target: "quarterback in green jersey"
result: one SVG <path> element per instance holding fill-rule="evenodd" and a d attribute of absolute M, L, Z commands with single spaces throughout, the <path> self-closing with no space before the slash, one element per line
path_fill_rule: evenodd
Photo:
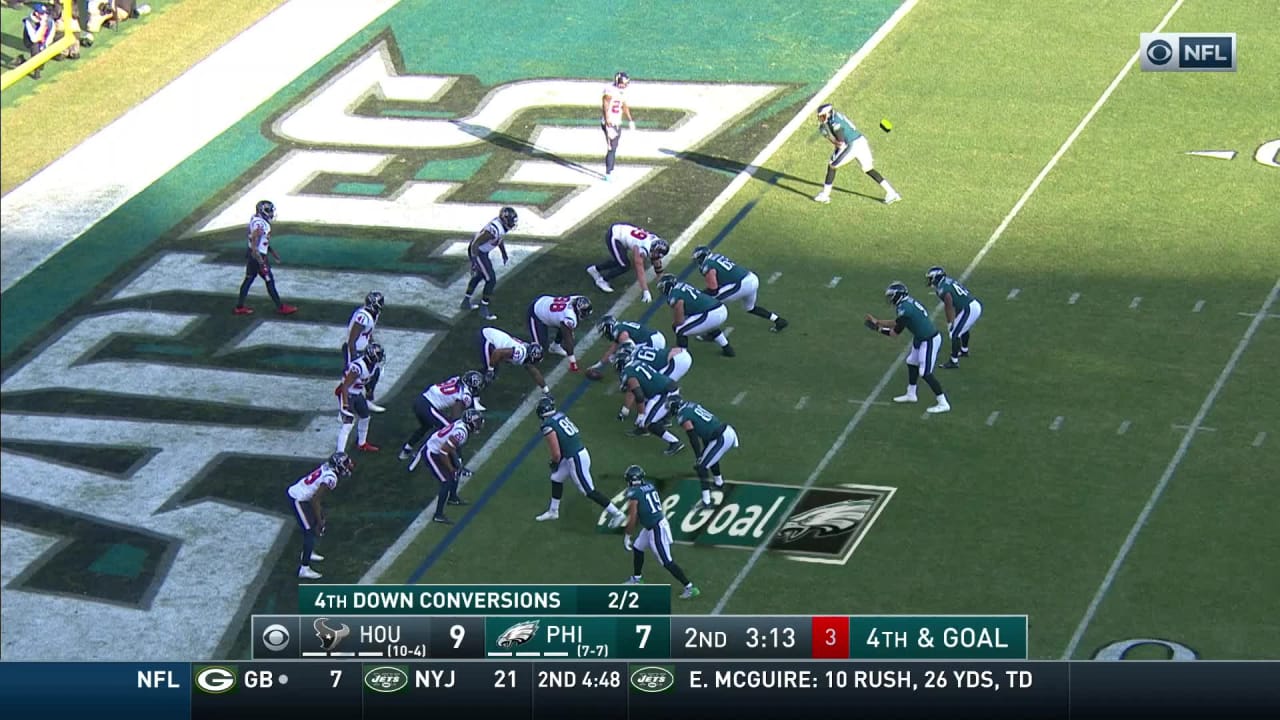
<path fill-rule="evenodd" d="M 671 548 L 673 543 L 670 525 L 663 509 L 663 502 L 657 489 L 647 481 L 643 468 L 631 464 L 624 473 L 627 486 L 624 496 L 627 507 L 627 521 L 624 539 L 624 547 L 633 554 L 633 574 L 626 582 L 630 584 L 642 584 L 642 573 L 646 550 L 652 550 L 663 565 L 683 586 L 681 599 L 691 599 L 700 595 L 699 589 L 692 583 L 672 557 Z M 638 526 L 640 530 L 633 543 L 632 536 Z"/>
<path fill-rule="evenodd" d="M 535 408 L 541 422 L 541 432 L 547 443 L 550 454 L 551 480 L 552 495 L 549 508 L 534 519 L 541 521 L 558 520 L 565 479 L 572 478 L 582 494 L 605 510 L 610 517 L 609 528 L 619 528 L 625 521 L 625 515 L 616 507 L 595 487 L 591 474 L 591 458 L 583 442 L 579 428 L 567 415 L 557 410 L 554 400 L 550 397 L 542 397 Z"/>
<path fill-rule="evenodd" d="M 735 429 L 721 420 L 700 404 L 673 397 L 668 400 L 669 412 L 675 419 L 675 423 L 686 431 L 690 444 L 698 458 L 694 468 L 700 480 L 701 488 L 701 500 L 695 510 L 716 507 L 711 494 L 713 476 L 715 488 L 723 487 L 724 481 L 719 462 L 729 450 L 739 446 L 739 440 Z"/>
<path fill-rule="evenodd" d="M 667 376 L 655 370 L 647 363 L 632 360 L 629 346 L 623 346 L 615 355 L 615 363 L 620 375 L 620 389 L 624 394 L 624 403 L 617 416 L 618 421 L 625 420 L 637 404 L 642 404 L 642 409 L 637 415 L 631 435 L 638 438 L 651 433 L 667 442 L 666 455 L 675 455 L 686 446 L 668 430 L 665 420 L 668 409 L 666 403 L 670 396 L 679 394 L 679 385 Z"/>
<path fill-rule="evenodd" d="M 934 266 L 927 271 L 926 278 L 928 285 L 933 288 L 943 304 L 947 319 L 948 329 L 951 340 L 951 356 L 948 362 L 941 366 L 945 369 L 954 369 L 959 367 L 960 357 L 968 357 L 971 328 L 981 318 L 983 307 L 977 298 L 962 284 L 948 276 L 942 267 Z"/>
<path fill-rule="evenodd" d="M 728 319 L 728 311 L 717 299 L 678 279 L 674 274 L 664 274 L 659 278 L 657 285 L 660 293 L 672 308 L 673 326 L 678 347 L 687 348 L 689 335 L 701 335 L 704 339 L 713 341 L 721 347 L 723 356 L 733 357 L 736 353 L 729 343 L 727 335 L 720 329 Z"/>
<path fill-rule="evenodd" d="M 901 196 L 883 176 L 875 169 L 872 154 L 866 137 L 862 135 L 848 118 L 828 103 L 818 107 L 819 130 L 835 148 L 830 156 L 823 189 L 813 200 L 824 204 L 830 202 L 830 196 L 837 170 L 852 160 L 856 159 L 864 172 L 881 186 L 885 192 L 884 204 L 890 204 L 901 200 Z"/>
<path fill-rule="evenodd" d="M 912 334 L 912 346 L 905 361 L 908 367 L 908 386 L 905 394 L 894 398 L 897 403 L 917 403 L 917 380 L 922 377 L 936 395 L 936 404 L 926 409 L 930 413 L 947 413 L 951 408 L 940 383 L 933 374 L 941 346 L 941 337 L 925 308 L 909 294 L 907 286 L 900 282 L 892 282 L 885 291 L 886 300 L 895 307 L 898 316 L 893 320 L 879 320 L 870 314 L 866 315 L 865 323 L 868 328 L 894 338 L 906 330 Z"/>
<path fill-rule="evenodd" d="M 740 299 L 748 313 L 761 317 L 773 323 L 772 331 L 777 332 L 787 327 L 788 321 L 758 304 L 757 297 L 759 286 L 759 279 L 756 274 L 719 253 L 713 253 L 709 246 L 700 246 L 694 249 L 692 256 L 706 283 L 705 293 L 724 303 Z"/>

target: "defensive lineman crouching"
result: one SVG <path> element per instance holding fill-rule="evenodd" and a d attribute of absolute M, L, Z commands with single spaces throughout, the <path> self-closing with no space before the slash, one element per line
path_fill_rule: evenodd
<path fill-rule="evenodd" d="M 554 400 L 550 397 L 542 397 L 536 407 L 537 414 L 542 420 L 541 431 L 547 443 L 550 454 L 551 480 L 551 498 L 549 508 L 535 518 L 539 522 L 559 519 L 559 508 L 566 479 L 572 477 L 581 493 L 601 507 L 610 517 L 609 528 L 618 528 L 625 522 L 626 516 L 606 498 L 595 486 L 590 473 L 591 461 L 590 456 L 582 440 L 580 430 L 564 413 L 557 410 Z"/>

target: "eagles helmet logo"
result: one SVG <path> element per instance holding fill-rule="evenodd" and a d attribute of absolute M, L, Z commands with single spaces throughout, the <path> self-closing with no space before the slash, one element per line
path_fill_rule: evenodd
<path fill-rule="evenodd" d="M 782 543 L 790 543 L 812 535 L 818 539 L 847 533 L 853 531 L 872 509 L 876 502 L 872 499 L 843 500 L 842 501 L 813 508 L 790 517 L 777 532 L 777 540 Z"/>
<path fill-rule="evenodd" d="M 506 629 L 497 639 L 497 645 L 502 648 L 509 648 L 525 644 L 535 637 L 540 626 L 540 620 L 531 620 L 518 623 Z"/>
<path fill-rule="evenodd" d="M 333 628 L 327 625 L 328 618 L 321 617 L 314 620 L 313 624 L 313 628 L 317 637 L 320 641 L 322 649 L 327 652 L 332 652 L 337 648 L 344 638 L 350 634 L 350 630 L 349 626 L 345 624 L 341 624 L 339 628 Z"/>

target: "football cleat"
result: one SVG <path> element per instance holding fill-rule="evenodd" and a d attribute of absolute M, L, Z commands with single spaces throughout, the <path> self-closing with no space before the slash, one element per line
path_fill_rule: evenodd
<path fill-rule="evenodd" d="M 903 198 L 899 193 L 895 192 L 886 196 L 884 200 L 884 204 L 888 205 L 899 201 Z"/>
<path fill-rule="evenodd" d="M 635 438 L 641 438 L 645 437 L 649 434 L 647 429 L 640 427 L 634 427 L 626 434 L 630 437 Z"/>
<path fill-rule="evenodd" d="M 453 506 L 464 506 L 469 505 L 469 503 L 457 496 L 455 496 L 447 499 L 447 504 Z"/>
<path fill-rule="evenodd" d="M 628 486 L 637 486 L 645 484 L 646 480 L 644 469 L 639 466 L 634 464 L 627 467 L 623 475 Z"/>
<path fill-rule="evenodd" d="M 238 306 L 233 309 L 233 314 L 238 315 L 249 315 L 254 313 L 254 311 L 251 307 L 243 306 Z"/>
<path fill-rule="evenodd" d="M 685 444 L 680 441 L 674 441 L 676 442 L 669 443 L 667 448 L 664 452 L 664 455 L 668 456 L 672 456 L 679 453 L 685 448 Z"/>
<path fill-rule="evenodd" d="M 784 318 L 779 317 L 774 323 L 772 330 L 774 332 L 779 332 L 786 328 L 790 323 Z"/>
<path fill-rule="evenodd" d="M 559 343 L 553 343 L 548 346 L 547 351 L 553 354 L 558 355 L 563 357 L 567 357 L 568 353 Z"/>
<path fill-rule="evenodd" d="M 365 442 L 357 445 L 357 449 L 363 452 L 378 452 L 380 448 L 369 443 Z"/>
<path fill-rule="evenodd" d="M 313 580 L 323 578 L 322 574 L 315 571 L 308 567 L 301 567 L 298 572 L 298 577 L 304 579 L 309 579 Z"/>
<path fill-rule="evenodd" d="M 960 367 L 959 363 L 954 360 L 949 360 L 941 366 L 944 369 L 957 369 Z"/>
<path fill-rule="evenodd" d="M 933 414 L 937 414 L 949 412 L 951 409 L 949 403 L 944 400 L 940 400 L 934 405 L 926 409 L 926 412 Z"/>
<path fill-rule="evenodd" d="M 691 585 L 684 588 L 680 596 L 681 599 L 693 599 L 697 597 L 701 594 L 699 589 L 695 586 Z"/>
<path fill-rule="evenodd" d="M 614 288 L 608 283 L 594 266 L 588 266 L 587 271 L 588 274 L 599 289 L 606 293 L 610 293 L 614 292 Z"/>
<path fill-rule="evenodd" d="M 498 316 L 492 312 L 488 305 L 484 305 L 482 304 L 480 309 L 482 319 L 489 321 L 497 320 Z"/>
<path fill-rule="evenodd" d="M 314 552 L 312 552 L 310 556 L 310 561 L 315 562 L 319 562 L 325 560 L 324 556 Z"/>
<path fill-rule="evenodd" d="M 535 517 L 535 521 L 541 522 L 557 520 L 559 519 L 559 514 L 558 510 L 553 510 L 549 509 Z"/>
<path fill-rule="evenodd" d="M 398 456 L 399 461 L 404 461 L 410 459 L 413 455 L 413 449 L 407 445 L 403 447 Z"/>
<path fill-rule="evenodd" d="M 462 300 L 460 301 L 459 308 L 464 311 L 468 311 L 472 310 L 477 309 L 477 305 L 473 304 L 473 302 L 468 296 L 464 296 Z"/>
<path fill-rule="evenodd" d="M 639 576 L 631 576 L 622 584 L 635 585 L 643 584 L 643 579 Z"/>
<path fill-rule="evenodd" d="M 892 402 L 899 403 L 914 403 L 918 402 L 917 396 L 913 395 L 909 395 L 905 394 L 903 395 L 894 397 Z"/>
<path fill-rule="evenodd" d="M 812 199 L 816 202 L 824 204 L 829 204 L 831 200 L 830 194 L 824 190 L 817 195 Z"/>
<path fill-rule="evenodd" d="M 484 413 L 487 409 L 484 405 L 482 405 L 478 398 L 473 397 L 472 402 L 472 408 Z"/>
<path fill-rule="evenodd" d="M 725 345 L 722 349 L 722 355 L 726 357 L 736 357 L 736 352 L 731 345 Z"/>
<path fill-rule="evenodd" d="M 437 514 L 432 517 L 433 522 L 443 524 L 450 525 L 454 524 L 452 520 L 446 516 L 442 514 Z"/>
<path fill-rule="evenodd" d="M 373 402 L 372 400 L 368 400 L 367 403 L 368 408 L 371 412 L 378 413 L 382 413 L 386 411 L 386 408 Z"/>
<path fill-rule="evenodd" d="M 699 500 L 692 508 L 691 512 L 697 512 L 703 510 L 713 510 L 719 506 L 714 500 L 709 503 Z"/>
<path fill-rule="evenodd" d="M 627 517 L 624 513 L 620 512 L 611 516 L 608 525 L 609 529 L 617 529 L 621 527 L 626 523 Z"/>
<path fill-rule="evenodd" d="M 282 304 L 277 310 L 278 314 L 285 315 L 290 315 L 295 313 L 298 311 L 298 307 L 287 304 Z"/>
<path fill-rule="evenodd" d="M 885 289 L 885 297 L 889 304 L 896 305 L 909 296 L 909 290 L 905 284 L 899 281 L 894 281 Z"/>

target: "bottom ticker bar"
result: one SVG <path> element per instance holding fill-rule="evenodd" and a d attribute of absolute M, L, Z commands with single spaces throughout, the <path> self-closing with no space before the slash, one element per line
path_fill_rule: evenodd
<path fill-rule="evenodd" d="M 513 660 L 482 661 L 310 661 L 195 664 L 134 664 L 0 663 L 0 703 L 6 717 L 81 720 L 86 716 L 148 720 L 222 719 L 267 720 L 297 716 L 312 720 L 414 718 L 451 711 L 473 717 L 616 720 L 694 720 L 730 716 L 740 720 L 854 713 L 861 720 L 923 718 L 1039 719 L 1144 718 L 1273 718 L 1280 701 L 1280 662 L 996 662 L 984 663 L 812 661 L 706 662 L 563 662 Z"/>

